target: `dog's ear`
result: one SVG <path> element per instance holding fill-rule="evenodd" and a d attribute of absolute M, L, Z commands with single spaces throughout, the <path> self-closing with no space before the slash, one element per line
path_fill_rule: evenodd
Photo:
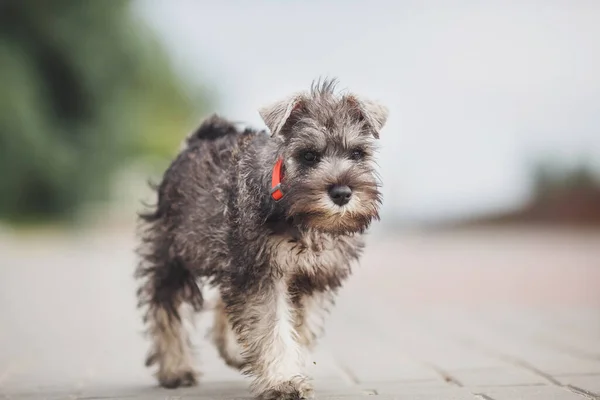
<path fill-rule="evenodd" d="M 293 112 L 303 107 L 303 98 L 299 95 L 293 95 L 281 101 L 262 107 L 258 110 L 261 117 L 273 136 L 279 134 L 292 113 Z"/>
<path fill-rule="evenodd" d="M 389 114 L 388 108 L 381 104 L 367 99 L 360 99 L 354 95 L 348 95 L 345 99 L 350 109 L 350 113 L 356 118 L 361 121 L 366 121 L 372 129 L 375 138 L 379 139 L 379 133 L 385 124 Z"/>

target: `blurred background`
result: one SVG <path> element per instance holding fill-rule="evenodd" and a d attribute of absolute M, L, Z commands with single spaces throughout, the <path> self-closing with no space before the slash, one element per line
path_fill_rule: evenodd
<path fill-rule="evenodd" d="M 600 166 L 600 28 L 597 23 L 600 7 L 595 1 L 529 1 L 510 5 L 503 2 L 376 2 L 252 1 L 199 2 L 192 0 L 165 1 L 155 0 L 101 2 L 58 0 L 50 2 L 26 0 L 1 2 L 0 47 L 2 63 L 0 151 L 1 183 L 0 218 L 12 226 L 81 220 L 95 210 L 106 223 L 104 206 L 121 209 L 125 203 L 136 208 L 148 178 L 158 178 L 184 136 L 212 111 L 263 128 L 256 108 L 291 92 L 303 89 L 320 76 L 338 77 L 341 86 L 388 104 L 391 114 L 381 140 L 381 169 L 385 185 L 384 225 L 396 226 L 490 218 L 577 222 L 600 222 L 597 191 Z M 116 219 L 131 219 L 130 207 Z"/>
<path fill-rule="evenodd" d="M 261 128 L 257 108 L 292 92 L 306 89 L 315 77 L 339 77 L 340 86 L 388 105 L 391 115 L 381 135 L 380 167 L 384 185 L 382 221 L 373 227 L 372 244 L 355 285 L 369 295 L 390 296 L 399 307 L 457 302 L 466 307 L 487 302 L 546 305 L 600 305 L 600 23 L 600 2 L 594 1 L 331 1 L 256 0 L 252 1 L 78 0 L 0 0 L 0 356 L 0 362 L 24 358 L 13 343 L 28 340 L 30 360 L 56 362 L 61 344 L 75 348 L 80 330 L 104 343 L 138 343 L 132 276 L 134 265 L 134 224 L 144 202 L 155 203 L 147 181 L 157 181 L 190 130 L 212 112 Z M 57 344 L 55 351 L 47 348 L 49 337 Z M 398 280 L 384 281 L 391 274 L 398 274 Z M 61 324 L 51 310 L 60 310 Z"/>

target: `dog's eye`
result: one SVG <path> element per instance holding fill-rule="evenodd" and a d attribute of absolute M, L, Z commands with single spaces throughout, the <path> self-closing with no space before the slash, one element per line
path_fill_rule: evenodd
<path fill-rule="evenodd" d="M 363 158 L 364 157 L 364 153 L 363 151 L 359 149 L 356 149 L 351 152 L 351 158 L 354 160 L 359 160 Z"/>
<path fill-rule="evenodd" d="M 312 164 L 316 162 L 317 160 L 317 155 L 315 152 L 311 151 L 306 151 L 302 153 L 301 157 L 304 162 L 308 164 Z"/>

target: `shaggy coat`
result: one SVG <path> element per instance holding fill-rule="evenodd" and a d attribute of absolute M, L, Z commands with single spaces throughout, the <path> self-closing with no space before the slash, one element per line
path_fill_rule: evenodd
<path fill-rule="evenodd" d="M 215 310 L 213 341 L 226 363 L 251 376 L 253 393 L 264 399 L 311 397 L 312 390 L 304 369 L 304 354 L 311 348 L 322 329 L 323 317 L 333 302 L 336 291 L 350 274 L 352 265 L 359 260 L 363 247 L 362 235 L 378 214 L 380 203 L 379 180 L 374 169 L 375 142 L 387 118 L 387 110 L 382 106 L 359 98 L 353 94 L 335 95 L 333 81 L 314 84 L 309 92 L 297 94 L 259 111 L 270 131 L 239 130 L 231 123 L 217 116 L 210 117 L 187 139 L 185 146 L 167 170 L 158 188 L 158 206 L 141 216 L 143 226 L 140 264 L 135 275 L 140 279 L 139 304 L 145 311 L 145 323 L 152 343 L 146 365 L 158 365 L 157 378 L 161 385 L 170 388 L 195 384 L 197 379 L 188 334 L 183 326 L 184 305 L 198 313 L 203 307 L 203 295 L 198 283 L 203 282 L 218 287 L 220 297 Z M 282 200 L 276 201 L 271 195 L 273 169 L 279 159 L 283 161 Z"/>

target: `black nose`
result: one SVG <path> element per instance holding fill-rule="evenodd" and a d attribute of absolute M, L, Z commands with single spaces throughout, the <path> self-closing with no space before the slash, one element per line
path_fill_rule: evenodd
<path fill-rule="evenodd" d="M 349 186 L 341 185 L 334 185 L 329 190 L 329 195 L 333 202 L 339 206 L 342 206 L 348 203 L 352 195 L 352 191 Z"/>

